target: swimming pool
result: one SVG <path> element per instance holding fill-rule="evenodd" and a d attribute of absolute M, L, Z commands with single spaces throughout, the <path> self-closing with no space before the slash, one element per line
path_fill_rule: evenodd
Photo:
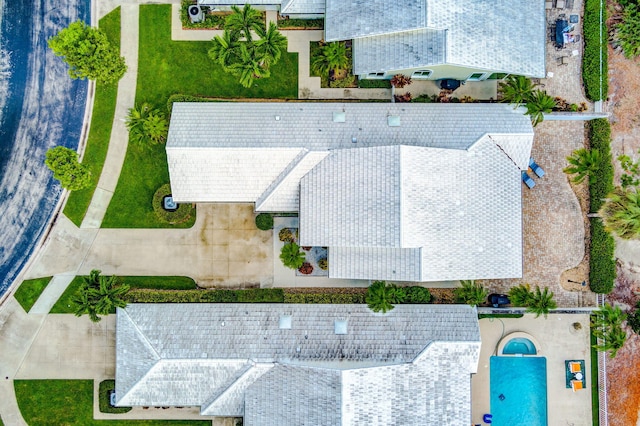
<path fill-rule="evenodd" d="M 535 345 L 529 339 L 522 337 L 517 337 L 508 341 L 502 350 L 502 354 L 515 354 L 536 355 L 537 351 Z"/>
<path fill-rule="evenodd" d="M 490 401 L 492 420 L 492 426 L 547 426 L 547 388 L 546 357 L 515 357 L 491 356 L 490 361 Z"/>

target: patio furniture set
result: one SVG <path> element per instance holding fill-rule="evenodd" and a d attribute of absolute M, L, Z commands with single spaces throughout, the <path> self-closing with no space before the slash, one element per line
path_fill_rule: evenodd
<path fill-rule="evenodd" d="M 545 174 L 545 171 L 535 162 L 533 158 L 530 158 L 529 164 L 529 168 L 538 178 L 542 178 Z M 532 177 L 529 175 L 528 171 L 522 171 L 522 180 L 525 185 L 531 190 L 536 184 Z"/>
<path fill-rule="evenodd" d="M 585 360 L 565 360 L 566 380 L 566 388 L 571 388 L 575 392 L 586 388 Z"/>

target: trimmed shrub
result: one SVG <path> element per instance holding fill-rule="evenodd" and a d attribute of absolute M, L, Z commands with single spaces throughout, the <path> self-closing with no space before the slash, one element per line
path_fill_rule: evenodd
<path fill-rule="evenodd" d="M 328 262 L 327 258 L 322 258 L 317 261 L 318 265 L 321 270 L 327 270 L 328 268 Z"/>
<path fill-rule="evenodd" d="M 132 407 L 114 407 L 110 405 L 110 395 L 112 391 L 115 391 L 115 380 L 105 380 L 99 383 L 99 408 L 100 412 L 104 413 L 119 414 L 126 413 L 131 411 Z"/>
<path fill-rule="evenodd" d="M 627 323 L 636 334 L 640 334 L 640 300 L 636 305 L 636 309 L 628 312 L 627 315 Z"/>
<path fill-rule="evenodd" d="M 607 53 L 608 31 L 606 27 L 607 14 L 606 3 L 603 12 L 603 19 L 602 28 L 600 25 L 600 2 L 604 0 L 585 0 L 584 7 L 583 25 L 584 41 L 584 51 L 582 69 L 582 73 L 586 97 L 592 101 L 603 100 L 607 98 L 608 94 L 608 82 Z M 600 70 L 600 59 L 602 56 L 602 74 Z M 602 30 L 602 44 L 600 40 L 600 33 Z M 600 93 L 600 86 L 602 83 L 602 96 Z"/>
<path fill-rule="evenodd" d="M 261 213 L 256 216 L 255 221 L 256 227 L 261 230 L 266 231 L 272 229 L 274 224 L 273 217 L 271 214 L 265 213 Z"/>
<path fill-rule="evenodd" d="M 455 288 L 454 291 L 457 303 L 464 303 L 472 306 L 476 306 L 485 302 L 489 292 L 479 283 L 477 283 L 473 280 L 461 280 L 461 287 Z"/>
<path fill-rule="evenodd" d="M 200 29 L 224 29 L 225 21 L 227 14 L 212 14 L 208 13 L 208 7 L 203 7 L 204 19 L 199 22 L 191 22 L 188 13 L 188 7 L 197 3 L 193 0 L 182 0 L 181 2 L 180 17 L 183 28 Z"/>
<path fill-rule="evenodd" d="M 171 195 L 171 191 L 170 184 L 164 184 L 158 189 L 154 195 L 152 203 L 154 212 L 159 219 L 170 224 L 177 224 L 182 223 L 190 219 L 191 215 L 195 213 L 195 207 L 188 203 L 179 203 L 176 211 L 168 211 L 164 209 L 162 205 L 164 197 Z"/>
<path fill-rule="evenodd" d="M 298 271 L 303 274 L 306 275 L 308 275 L 312 273 L 313 271 L 313 266 L 308 262 L 304 262 L 301 267 L 298 268 Z"/>
<path fill-rule="evenodd" d="M 404 288 L 406 296 L 404 303 L 413 304 L 424 304 L 428 303 L 432 300 L 432 296 L 428 288 L 417 286 L 412 286 Z"/>
<path fill-rule="evenodd" d="M 390 80 L 374 79 L 359 79 L 357 83 L 359 88 L 391 88 L 391 84 Z"/>
<path fill-rule="evenodd" d="M 594 218 L 590 219 L 591 225 L 590 270 L 589 275 L 590 287 L 593 292 L 598 293 L 606 294 L 610 293 L 613 289 L 616 276 L 616 266 L 614 254 L 615 244 L 614 239 L 604 230 L 604 226 L 599 218 Z"/>
<path fill-rule="evenodd" d="M 161 290 L 135 289 L 129 291 L 125 298 L 130 303 L 282 303 L 284 300 L 284 294 L 282 289 L 259 289 L 237 290 Z"/>
<path fill-rule="evenodd" d="M 290 228 L 282 228 L 279 232 L 278 236 L 280 241 L 287 243 L 290 243 L 295 241 L 295 237 Z"/>

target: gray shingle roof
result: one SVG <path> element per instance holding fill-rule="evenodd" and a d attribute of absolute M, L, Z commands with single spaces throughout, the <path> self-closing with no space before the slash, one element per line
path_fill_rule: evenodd
<path fill-rule="evenodd" d="M 543 2 L 527 0 L 427 0 L 427 31 L 417 26 L 413 32 L 367 37 L 354 40 L 354 74 L 397 71 L 405 69 L 422 68 L 445 63 L 467 67 L 471 70 L 483 70 L 539 77 L 545 76 L 545 15 Z M 327 26 L 333 18 L 327 9 Z"/>
<path fill-rule="evenodd" d="M 522 273 L 522 242 L 520 169 L 486 136 L 467 151 L 422 147 L 398 146 L 335 151 L 302 179 L 300 201 L 300 244 L 306 246 L 328 246 L 331 260 L 330 277 L 362 279 L 388 279 L 430 281 L 467 279 L 519 277 Z M 420 262 L 415 261 L 416 252 L 408 252 L 401 249 L 420 249 Z"/>
<path fill-rule="evenodd" d="M 325 40 L 330 41 L 349 40 L 361 37 L 412 30 L 426 27 L 426 6 L 427 0 L 326 0 Z"/>
<path fill-rule="evenodd" d="M 373 37 L 358 38 L 353 41 L 353 74 L 358 75 L 364 75 L 372 73 L 386 72 L 390 70 L 402 70 L 423 67 L 429 65 L 437 65 L 446 63 L 446 38 L 447 32 L 443 30 L 427 29 L 420 29 Z"/>
<path fill-rule="evenodd" d="M 386 315 L 374 314 L 364 305 L 228 304 L 133 304 L 117 311 L 116 340 L 116 393 L 119 405 L 201 405 L 203 415 L 242 415 L 243 406 L 253 414 L 278 409 L 269 405 L 283 402 L 264 399 L 261 407 L 253 400 L 243 402 L 246 395 L 262 394 L 265 386 L 282 386 L 277 371 L 284 365 L 296 366 L 295 373 L 315 380 L 297 380 L 295 388 L 286 387 L 302 410 L 306 407 L 315 416 L 306 397 L 323 391 L 328 405 L 335 404 L 336 398 L 345 398 L 335 386 L 335 369 L 356 372 L 363 368 L 406 363 L 434 362 L 428 348 L 439 347 L 433 342 L 448 342 L 465 346 L 467 351 L 479 347 L 480 337 L 476 310 L 467 306 L 453 305 L 400 305 Z M 452 369 L 458 382 L 462 367 L 465 375 L 475 371 L 477 360 L 461 362 L 454 351 L 449 351 L 450 365 L 437 358 L 440 368 Z M 335 335 L 333 322 L 337 319 L 347 320 L 347 334 Z M 282 313 L 292 316 L 292 329 L 279 329 L 279 320 Z M 265 419 L 247 424 L 287 424 Z M 341 377 L 343 384 L 359 380 L 355 377 L 346 381 L 344 372 Z M 359 400 L 354 406 L 372 403 Z M 334 378 L 323 384 L 328 374 Z M 407 370 L 408 379 L 414 374 L 412 370 Z M 269 385 L 274 375 L 279 378 Z"/>
<path fill-rule="evenodd" d="M 486 133 L 533 135 L 532 129 L 528 118 L 508 105 L 494 104 L 464 104 L 304 103 L 175 103 L 173 109 L 166 151 L 174 198 L 179 202 L 213 202 L 256 201 L 295 159 L 303 150 L 320 151 L 343 148 L 397 145 L 428 146 L 457 149 L 466 149 Z M 399 117 L 401 125 L 395 128 L 388 125 L 389 115 Z M 333 112 L 345 112 L 345 122 L 333 122 Z M 290 203 L 291 197 L 290 191 L 284 191 L 285 204 Z M 271 199 L 275 205 L 280 201 Z"/>

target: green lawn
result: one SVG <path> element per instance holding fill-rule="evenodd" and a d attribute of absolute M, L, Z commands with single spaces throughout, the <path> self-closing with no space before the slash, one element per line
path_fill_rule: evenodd
<path fill-rule="evenodd" d="M 592 411 L 592 426 L 599 426 L 599 407 L 598 374 L 598 353 L 593 346 L 597 344 L 597 340 L 593 333 L 592 328 L 590 331 L 590 338 L 591 348 L 590 352 L 591 356 L 591 371 Z"/>
<path fill-rule="evenodd" d="M 136 104 L 147 102 L 164 111 L 169 95 L 178 94 L 216 98 L 297 98 L 297 54 L 285 53 L 279 63 L 271 68 L 271 78 L 257 81 L 250 90 L 242 87 L 234 76 L 226 73 L 206 56 L 211 42 L 171 42 L 171 5 L 143 5 L 140 9 L 140 36 Z M 169 182 L 169 177 L 164 146 L 160 145 L 142 149 L 130 143 L 117 187 L 101 226 L 107 228 L 187 228 L 193 225 L 195 217 L 183 224 L 171 225 L 159 220 L 153 211 L 151 203 L 155 191 L 162 185 Z"/>
<path fill-rule="evenodd" d="M 145 289 L 181 290 L 190 289 L 196 289 L 196 283 L 191 277 L 171 276 L 160 276 L 156 277 L 150 276 L 124 276 L 119 277 L 120 281 L 129 285 L 133 290 L 138 288 Z M 72 300 L 83 282 L 83 276 L 76 276 L 68 286 L 49 312 L 53 314 L 63 314 L 74 313 Z"/>
<path fill-rule="evenodd" d="M 28 312 L 49 283 L 52 277 L 41 278 L 28 280 L 24 280 L 16 291 L 14 296 L 25 311 Z"/>
<path fill-rule="evenodd" d="M 200 426 L 211 425 L 211 421 L 193 421 L 121 420 L 93 420 L 93 381 L 89 380 L 16 380 L 14 384 L 17 401 L 23 417 L 27 424 L 40 426 L 49 425 L 61 426 L 65 425 L 102 426 L 110 426 L 129 425 L 142 426 L 189 425 Z"/>
<path fill-rule="evenodd" d="M 90 131 L 87 140 L 87 144 L 82 162 L 90 168 L 92 175 L 92 185 L 82 190 L 71 192 L 64 209 L 64 213 L 75 225 L 80 226 L 90 203 L 100 177 L 107 153 L 116 105 L 117 84 L 108 85 L 102 84 L 97 84 L 95 93 Z M 100 20 L 99 26 L 107 35 L 111 43 L 119 48 L 120 42 L 120 6 Z"/>

